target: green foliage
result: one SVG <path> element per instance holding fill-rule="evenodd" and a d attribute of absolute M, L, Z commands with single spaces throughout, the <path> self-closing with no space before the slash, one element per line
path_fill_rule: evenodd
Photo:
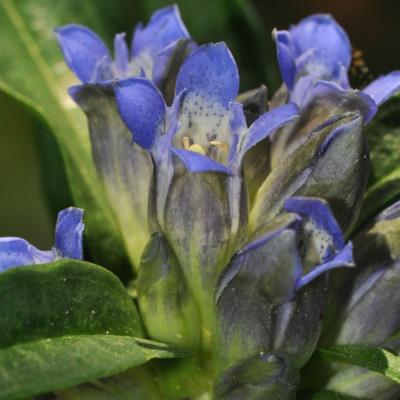
<path fill-rule="evenodd" d="M 360 345 L 337 345 L 324 349 L 319 349 L 318 354 L 324 359 L 328 361 L 342 362 L 360 367 L 377 372 L 400 384 L 400 357 L 384 349 L 375 347 Z"/>
<path fill-rule="evenodd" d="M 1 386 L 0 399 L 5 400 L 19 399 L 24 397 L 56 390 L 115 374 L 135 366 L 143 364 L 153 358 L 172 358 L 176 356 L 175 352 L 165 345 L 160 345 L 156 342 L 137 340 L 132 337 L 109 335 L 73 335 L 32 341 L 15 345 L 0 351 L 0 382 Z"/>
<path fill-rule="evenodd" d="M 400 160 L 400 151 L 392 151 L 395 149 L 400 149 L 400 96 L 393 97 L 386 103 L 380 107 L 377 115 L 365 129 L 365 133 L 367 137 L 371 153 L 371 162 L 372 166 L 371 171 L 370 184 L 372 185 L 378 182 L 387 176 L 395 170 L 399 170 Z"/>
<path fill-rule="evenodd" d="M 399 126 L 400 120 L 400 96 L 395 96 L 389 101 L 381 106 L 377 115 L 365 130 L 365 133 L 370 147 L 372 170 L 369 184 L 369 188 L 366 193 L 360 218 L 360 226 L 366 223 L 380 211 L 391 204 L 400 197 L 400 130 Z"/>
<path fill-rule="evenodd" d="M 310 397 L 307 397 L 311 400 L 363 400 L 363 399 L 345 395 L 336 392 L 325 390 L 315 394 Z"/>
<path fill-rule="evenodd" d="M 63 260 L 50 264 L 12 269 L 0 275 L 0 399 L 12 399 L 55 390 L 114 374 L 144 363 L 153 358 L 170 358 L 178 355 L 175 349 L 166 345 L 136 338 L 143 335 L 141 322 L 135 306 L 120 281 L 111 273 L 105 269 L 95 265 L 74 260 Z"/>

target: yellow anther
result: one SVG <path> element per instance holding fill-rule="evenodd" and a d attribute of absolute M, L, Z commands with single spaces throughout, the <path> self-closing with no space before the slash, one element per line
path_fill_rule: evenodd
<path fill-rule="evenodd" d="M 188 150 L 204 155 L 206 154 L 203 147 L 201 145 L 197 144 L 193 144 L 189 146 Z"/>
<path fill-rule="evenodd" d="M 224 151 L 228 151 L 229 148 L 227 143 L 218 141 L 210 141 L 209 143 L 210 145 L 218 148 Z"/>

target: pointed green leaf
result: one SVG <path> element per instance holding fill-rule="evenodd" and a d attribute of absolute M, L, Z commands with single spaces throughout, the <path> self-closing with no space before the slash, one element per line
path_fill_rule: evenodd
<path fill-rule="evenodd" d="M 143 364 L 154 358 L 173 358 L 177 355 L 175 349 L 156 342 L 146 341 L 127 336 L 107 335 L 75 335 L 44 339 L 19 344 L 0 350 L 0 400 L 12 400 L 60 389 L 118 373 L 132 367 Z"/>
<path fill-rule="evenodd" d="M 101 267 L 84 262 L 66 259 L 49 264 L 14 268 L 0 274 L 0 400 L 16 399 L 64 388 L 111 375 L 143 363 L 152 358 L 174 357 L 177 353 L 175 349 L 163 344 L 136 338 L 143 335 L 141 321 L 135 306 L 122 284 L 112 273 Z"/>
<path fill-rule="evenodd" d="M 324 359 L 328 361 L 344 362 L 345 363 L 358 366 L 369 370 L 377 372 L 400 384 L 400 357 L 382 348 L 359 345 L 338 345 L 327 348 L 318 350 L 318 354 Z"/>

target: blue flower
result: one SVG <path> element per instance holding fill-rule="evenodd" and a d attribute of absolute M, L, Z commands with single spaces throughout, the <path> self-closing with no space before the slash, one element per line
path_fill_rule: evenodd
<path fill-rule="evenodd" d="M 277 51 L 278 61 L 281 72 L 282 78 L 289 90 L 292 90 L 296 82 L 301 76 L 312 75 L 319 79 L 337 82 L 343 87 L 349 87 L 347 72 L 351 64 L 351 45 L 348 37 L 344 30 L 340 27 L 330 15 L 321 14 L 317 14 L 303 19 L 300 23 L 292 27 L 287 31 L 274 31 L 274 35 L 277 45 Z"/>
<path fill-rule="evenodd" d="M 136 27 L 132 40 L 131 49 L 126 45 L 125 34 L 116 34 L 114 41 L 114 61 L 105 45 L 97 35 L 88 28 L 72 24 L 57 29 L 56 34 L 66 62 L 70 68 L 83 83 L 70 88 L 69 92 L 73 99 L 86 114 L 88 118 L 92 152 L 97 171 L 102 181 L 110 207 L 114 213 L 127 252 L 134 268 L 138 268 L 141 253 L 150 237 L 148 230 L 148 202 L 149 188 L 153 172 L 150 156 L 138 146 L 132 142 L 130 133 L 121 119 L 116 109 L 114 91 L 115 80 L 136 76 L 146 77 L 162 90 L 167 100 L 174 96 L 170 89 L 179 66 L 196 45 L 190 37 L 181 19 L 177 6 L 171 6 L 155 11 L 146 27 L 140 24 Z"/>
<path fill-rule="evenodd" d="M 55 239 L 55 243 L 52 249 L 48 251 L 43 251 L 39 250 L 24 239 L 13 237 L 8 237 L 0 238 L 0 273 L 10 268 L 28 265 L 48 263 L 64 258 L 83 259 L 82 238 L 84 226 L 83 221 L 83 210 L 78 208 L 71 207 L 59 212 L 56 226 Z"/>
<path fill-rule="evenodd" d="M 70 24 L 56 29 L 56 35 L 68 66 L 82 82 L 101 82 L 116 78 L 122 78 L 142 75 L 159 82 L 176 48 L 181 41 L 190 41 L 190 46 L 194 46 L 189 34 L 181 19 L 179 11 L 175 5 L 155 11 L 146 27 L 139 23 L 136 28 L 132 39 L 131 48 L 128 48 L 125 38 L 125 33 L 117 34 L 114 40 L 114 61 L 108 49 L 98 35 L 86 27 L 74 24 Z"/>
<path fill-rule="evenodd" d="M 291 95 L 290 99 L 301 107 L 305 107 L 318 93 L 323 85 L 323 91 L 327 86 L 330 92 L 346 96 L 360 96 L 360 100 L 369 108 L 365 113 L 365 122 L 369 121 L 376 112 L 376 107 L 380 105 L 394 94 L 400 90 L 400 71 L 394 71 L 375 80 L 361 91 L 352 91 L 349 84 L 348 73 L 352 60 L 351 46 L 348 36 L 342 28 L 330 15 L 322 14 L 316 14 L 303 19 L 300 23 L 287 30 L 273 32 L 276 41 L 278 61 L 282 78 Z M 320 86 L 315 89 L 314 85 Z"/>
<path fill-rule="evenodd" d="M 293 197 L 286 200 L 284 212 L 270 223 L 270 229 L 255 238 L 238 252 L 224 271 L 216 289 L 215 298 L 219 331 L 218 338 L 219 359 L 222 368 L 262 352 L 276 351 L 289 354 L 297 367 L 301 367 L 311 356 L 321 328 L 321 321 L 318 315 L 323 312 L 326 300 L 325 279 L 322 275 L 335 268 L 354 266 L 351 242 L 345 243 L 342 232 L 325 201 L 317 198 L 305 197 Z"/>
<path fill-rule="evenodd" d="M 297 107 L 292 103 L 277 108 L 260 116 L 251 126 L 247 127 L 243 106 L 235 101 L 239 87 L 239 75 L 235 61 L 225 43 L 201 45 L 184 61 L 177 76 L 174 103 L 168 108 L 161 93 L 150 81 L 142 78 L 133 78 L 116 83 L 115 89 L 117 104 L 121 117 L 133 134 L 133 140 L 143 148 L 151 152 L 156 163 L 160 163 L 171 152 L 180 159 L 190 172 L 217 172 L 233 175 L 238 175 L 244 154 L 251 148 L 280 127 L 294 120 L 297 116 Z"/>

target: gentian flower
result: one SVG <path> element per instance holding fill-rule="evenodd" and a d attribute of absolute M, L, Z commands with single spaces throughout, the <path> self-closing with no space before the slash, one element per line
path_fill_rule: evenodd
<path fill-rule="evenodd" d="M 6 237 L 0 238 L 0 272 L 16 267 L 28 265 L 49 263 L 62 258 L 66 258 L 83 259 L 82 238 L 84 226 L 83 221 L 83 210 L 71 207 L 61 211 L 58 215 L 55 234 L 55 243 L 52 249 L 48 251 L 41 251 L 23 239 L 14 237 Z"/>
<path fill-rule="evenodd" d="M 311 76 L 316 80 L 334 83 L 344 89 L 350 88 L 348 74 L 352 59 L 352 52 L 350 41 L 345 31 L 329 14 L 318 14 L 307 17 L 287 30 L 279 31 L 275 30 L 273 34 L 277 44 L 277 56 L 282 78 L 289 91 L 293 91 L 301 77 Z M 372 97 L 378 106 L 400 89 L 400 71 L 395 71 L 385 76 L 377 79 L 361 91 Z"/>
<path fill-rule="evenodd" d="M 247 186 L 243 179 L 244 159 L 251 150 L 279 129 L 297 118 L 299 109 L 292 103 L 280 106 L 262 114 L 248 126 L 243 105 L 237 101 L 239 79 L 235 61 L 224 43 L 201 45 L 183 62 L 176 79 L 175 97 L 171 107 L 167 106 L 162 94 L 153 83 L 143 77 L 132 78 L 115 83 L 116 102 L 122 118 L 133 134 L 133 140 L 150 154 L 155 171 L 150 206 L 154 236 L 144 252 L 138 278 L 138 299 L 147 329 L 155 339 L 168 341 L 202 352 L 216 351 L 215 367 L 218 378 L 216 389 L 220 397 L 233 390 L 239 390 L 236 383 L 230 380 L 232 368 L 237 372 L 253 364 L 276 362 L 278 356 L 283 368 L 292 368 L 291 380 L 312 353 L 320 328 L 320 315 L 327 301 L 324 279 L 318 279 L 332 268 L 353 265 L 351 243 L 345 245 L 344 237 L 326 202 L 317 198 L 291 197 L 290 182 L 283 182 L 285 188 L 281 198 L 275 198 L 275 211 L 260 218 L 257 224 L 251 224 L 251 212 L 247 199 Z M 315 157 L 320 158 L 341 135 L 360 132 L 360 116 L 351 114 L 327 122 L 321 127 Z M 297 386 L 283 379 L 281 383 L 292 392 Z M 271 354 L 270 358 L 252 359 L 258 353 Z M 266 393 L 272 388 L 260 382 L 260 391 Z M 272 315 L 280 315 L 282 319 L 278 324 L 272 323 Z M 313 167 L 318 164 L 313 161 L 307 172 L 312 175 Z M 168 321 L 160 321 L 159 315 L 168 316 Z M 301 309 L 303 314 L 295 313 L 296 308 Z M 299 329 L 305 334 L 301 337 L 297 334 Z M 191 324 L 185 316 L 191 314 Z"/>
<path fill-rule="evenodd" d="M 320 339 L 321 346 L 358 344 L 383 347 L 399 355 L 400 349 L 399 335 L 400 331 L 400 317 L 398 311 L 400 304 L 400 298 L 397 293 L 400 281 L 400 202 L 397 202 L 377 216 L 370 226 L 354 237 L 356 268 L 349 274 L 337 275 L 335 291 L 342 294 L 335 299 L 333 304 L 330 317 L 327 321 Z M 399 385 L 380 375 L 359 367 L 340 365 L 328 365 L 325 377 L 327 389 L 358 398 L 380 400 L 398 398 L 400 391 Z"/>
<path fill-rule="evenodd" d="M 125 33 L 117 34 L 114 39 L 114 61 L 106 46 L 96 33 L 86 27 L 74 24 L 70 24 L 56 29 L 56 35 L 63 53 L 65 60 L 69 67 L 82 82 L 103 82 L 111 79 L 142 75 L 159 83 L 162 77 L 162 71 L 165 71 L 174 52 L 183 41 L 190 41 L 193 47 L 188 31 L 181 20 L 178 8 L 174 5 L 155 11 L 146 27 L 142 23 L 138 24 L 132 38 L 131 49 L 128 48 L 125 38 Z"/>
<path fill-rule="evenodd" d="M 321 122 L 338 113 L 349 111 L 355 111 L 361 114 L 365 123 L 369 122 L 375 114 L 379 106 L 400 90 L 400 71 L 394 71 L 377 79 L 361 90 L 354 90 L 350 88 L 348 74 L 352 59 L 351 46 L 348 36 L 342 28 L 330 15 L 322 14 L 317 14 L 306 18 L 288 30 L 279 31 L 275 30 L 273 34 L 277 45 L 277 52 L 278 62 L 284 86 L 279 92 L 287 92 L 285 97 L 299 106 L 302 111 L 302 117 L 294 124 L 279 134 L 273 144 L 273 158 L 272 162 L 274 166 L 283 155 L 288 155 L 301 143 L 305 140 L 306 135 L 309 130 L 317 127 Z"/>
<path fill-rule="evenodd" d="M 73 24 L 56 29 L 56 35 L 68 66 L 84 84 L 70 88 L 70 94 L 88 117 L 93 158 L 98 172 L 103 182 L 106 194 L 125 243 L 127 252 L 134 267 L 138 267 L 141 253 L 149 238 L 147 208 L 150 182 L 153 173 L 149 156 L 131 141 L 131 135 L 122 122 L 116 110 L 113 87 L 114 80 L 134 76 L 144 76 L 152 80 L 163 92 L 167 98 L 171 85 L 175 78 L 177 67 L 196 45 L 190 37 L 182 21 L 177 6 L 172 6 L 155 11 L 146 27 L 139 23 L 135 30 L 130 51 L 127 46 L 124 34 L 116 34 L 114 41 L 114 61 L 105 45 L 97 35 L 88 28 Z"/>
<path fill-rule="evenodd" d="M 346 239 L 358 215 L 368 178 L 369 158 L 363 127 L 374 115 L 378 106 L 398 90 L 397 71 L 379 79 L 360 91 L 350 88 L 347 74 L 351 61 L 351 46 L 346 34 L 331 17 L 323 15 L 309 17 L 288 31 L 275 33 L 284 88 L 273 97 L 268 110 L 265 86 L 239 95 L 239 72 L 235 61 L 225 43 L 196 46 L 190 38 L 174 6 L 155 12 L 147 27 L 136 29 L 130 55 L 122 34 L 115 38 L 115 61 L 98 37 L 85 28 L 72 25 L 59 29 L 57 34 L 67 62 L 84 84 L 70 88 L 70 94 L 88 117 L 94 159 L 136 271 L 137 303 L 149 338 L 183 347 L 192 358 L 170 362 L 167 373 L 161 364 L 154 363 L 154 372 L 166 398 L 196 398 L 208 392 L 218 399 L 293 399 L 298 388 L 301 368 L 307 363 L 317 346 L 330 297 L 340 285 L 331 275 L 341 274 L 351 277 L 340 282 L 345 293 L 333 329 L 321 339 L 328 343 L 363 342 L 397 345 L 392 336 L 398 329 L 398 318 L 391 315 L 389 323 L 382 315 L 383 330 L 378 332 L 366 317 L 370 296 L 386 288 L 392 274 L 397 272 L 395 258 L 383 258 L 361 273 L 354 272 L 353 243 Z M 357 265 L 364 264 L 362 246 L 365 236 L 356 236 L 355 257 Z M 186 382 L 201 382 L 196 389 L 174 384 L 182 379 L 182 364 Z M 394 215 L 393 209 L 382 218 L 392 226 Z M 377 311 L 385 306 L 387 297 L 376 306 Z M 353 305 L 361 308 L 361 314 L 351 312 Z M 330 389 L 338 375 L 333 371 Z M 363 328 L 354 330 L 354 321 Z"/>

